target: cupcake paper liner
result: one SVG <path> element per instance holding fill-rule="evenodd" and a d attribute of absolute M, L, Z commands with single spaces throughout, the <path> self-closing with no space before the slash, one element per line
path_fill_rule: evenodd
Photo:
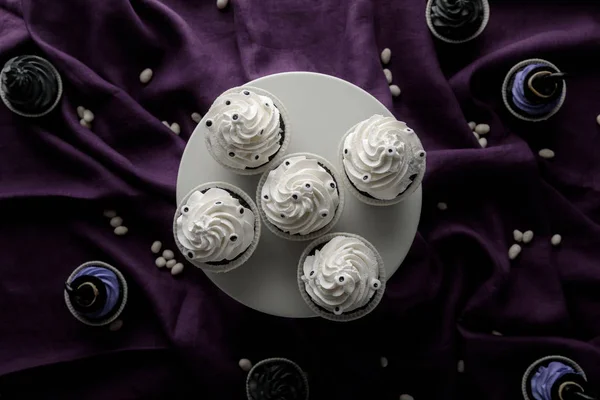
<path fill-rule="evenodd" d="M 290 360 L 285 358 L 269 358 L 261 361 L 254 365 L 247 375 L 246 384 L 246 392 L 248 400 L 255 400 L 251 397 L 250 390 L 250 382 L 252 374 L 257 368 L 265 364 L 276 362 L 281 363 L 286 363 L 295 368 L 300 374 L 303 378 L 306 389 L 306 396 L 305 400 L 309 400 L 309 387 L 308 380 L 304 372 L 297 364 Z"/>
<path fill-rule="evenodd" d="M 261 231 L 261 223 L 259 214 L 259 210 L 252 198 L 241 189 L 235 186 L 225 182 L 209 182 L 200 185 L 191 190 L 183 199 L 178 206 L 173 221 L 173 233 L 175 242 L 182 255 L 193 265 L 207 272 L 218 273 L 225 273 L 237 268 L 246 262 L 254 252 L 259 242 Z M 190 196 L 196 191 L 202 192 L 212 188 L 219 188 L 227 191 L 235 197 L 245 202 L 254 214 L 254 220 L 255 224 L 254 231 L 254 237 L 249 247 L 237 257 L 229 262 L 217 265 L 209 264 L 188 258 L 186 254 L 189 250 L 180 243 L 177 237 L 177 220 L 181 214 L 181 208 L 187 201 Z"/>
<path fill-rule="evenodd" d="M 6 106 L 13 112 L 21 116 L 26 117 L 34 118 L 41 117 L 51 112 L 59 103 L 62 96 L 63 88 L 62 80 L 60 75 L 57 69 L 47 60 L 41 57 L 35 56 L 30 56 L 46 62 L 57 79 L 58 87 L 58 91 L 55 102 L 46 110 L 44 112 L 36 114 L 31 114 L 25 113 L 19 110 L 15 109 L 6 97 L 6 94 L 2 88 L 2 85 L 0 85 L 0 97 Z"/>
<path fill-rule="evenodd" d="M 67 280 L 67 282 L 71 282 L 76 274 L 81 270 L 89 266 L 99 266 L 110 270 L 115 273 L 121 285 L 121 303 L 118 307 L 117 311 L 110 316 L 102 320 L 97 320 L 91 319 L 77 312 L 73 306 L 66 290 L 64 290 L 64 297 L 67 307 L 74 317 L 83 323 L 90 326 L 103 326 L 109 324 L 118 318 L 124 309 L 128 298 L 128 287 L 125 279 L 121 272 L 114 267 L 106 263 L 99 261 L 89 261 L 76 268 L 70 275 Z"/>
<path fill-rule="evenodd" d="M 227 169 L 239 175 L 243 175 L 247 176 L 260 174 L 269 169 L 275 163 L 276 163 L 284 156 L 291 139 L 292 133 L 292 128 L 288 112 L 284 105 L 274 94 L 262 89 L 250 86 L 243 86 L 230 89 L 221 94 L 219 97 L 223 96 L 229 93 L 237 93 L 243 90 L 248 90 L 263 96 L 270 97 L 279 110 L 282 119 L 285 125 L 284 137 L 279 150 L 270 161 L 256 168 L 250 169 L 244 169 L 234 168 L 221 161 L 228 156 L 224 152 L 214 148 L 210 145 L 207 133 L 207 129 L 206 124 L 207 116 L 206 114 L 198 124 L 202 126 L 205 144 L 208 151 L 214 160 Z"/>
<path fill-rule="evenodd" d="M 386 272 L 383 260 L 376 248 L 368 241 L 364 238 L 356 234 L 341 232 L 335 232 L 323 236 L 310 243 L 301 255 L 297 270 L 297 279 L 300 293 L 305 302 L 313 312 L 326 319 L 339 322 L 344 322 L 356 320 L 365 316 L 375 309 L 383 297 L 386 286 Z M 337 315 L 322 308 L 313 302 L 311 298 L 305 289 L 305 285 L 301 278 L 303 274 L 303 266 L 306 259 L 315 248 L 330 241 L 337 236 L 343 236 L 355 238 L 364 242 L 371 250 L 375 254 L 379 272 L 378 278 L 381 283 L 381 287 L 375 293 L 368 303 L 364 307 L 350 312 Z"/>
<path fill-rule="evenodd" d="M 256 200 L 261 217 L 266 227 L 274 234 L 283 239 L 294 241 L 303 241 L 312 240 L 329 232 L 339 220 L 343 212 L 345 202 L 343 186 L 340 185 L 341 177 L 334 166 L 322 157 L 311 153 L 291 153 L 280 159 L 267 171 L 262 175 L 258 184 L 256 194 Z M 296 234 L 292 235 L 283 231 L 269 221 L 262 207 L 262 189 L 267 179 L 270 172 L 278 167 L 287 159 L 298 156 L 304 156 L 308 158 L 314 159 L 323 167 L 329 171 L 337 185 L 339 200 L 339 205 L 335 211 L 334 218 L 324 227 L 314 232 L 304 235 Z"/>
<path fill-rule="evenodd" d="M 502 99 L 507 110 L 514 116 L 522 120 L 530 122 L 540 122 L 548 119 L 559 111 L 565 101 L 566 95 L 566 82 L 563 86 L 561 95 L 558 104 L 548 113 L 541 116 L 530 116 L 526 114 L 522 114 L 517 110 L 512 107 L 508 97 L 511 89 L 513 89 L 508 87 L 511 83 L 513 76 L 520 70 L 531 64 L 544 64 L 555 70 L 557 72 L 561 72 L 556 66 L 548 61 L 541 59 L 530 59 L 520 62 L 512 67 L 505 77 L 502 87 Z"/>
<path fill-rule="evenodd" d="M 587 378 L 583 370 L 576 362 L 569 358 L 563 356 L 557 355 L 551 355 L 539 359 L 534 362 L 528 367 L 523 376 L 522 381 L 521 387 L 523 396 L 525 400 L 535 400 L 529 396 L 527 388 L 529 384 L 531 375 L 535 373 L 540 366 L 546 365 L 553 361 L 561 362 L 571 367 L 583 377 L 583 379 L 587 381 Z"/>
<path fill-rule="evenodd" d="M 483 32 L 487 25 L 489 20 L 490 14 L 490 9 L 489 4 L 487 0 L 482 0 L 483 10 L 483 20 L 478 30 L 472 35 L 464 39 L 459 40 L 447 38 L 443 36 L 434 29 L 433 23 L 431 19 L 431 4 L 433 0 L 428 0 L 426 7 L 426 21 L 429 28 L 432 34 L 437 38 L 445 42 L 453 44 L 458 44 L 467 42 L 472 40 L 479 36 Z"/>
<path fill-rule="evenodd" d="M 355 187 L 348 176 L 344 165 L 343 158 L 344 143 L 347 137 L 354 129 L 357 126 L 355 125 L 347 131 L 341 139 L 338 150 L 338 163 L 342 180 L 347 189 L 360 201 L 366 204 L 374 206 L 388 206 L 397 204 L 405 200 L 413 194 L 421 184 L 425 174 L 426 168 L 426 162 L 422 171 L 418 175 L 410 186 L 402 193 L 395 198 L 390 200 L 384 200 L 375 198 L 364 194 Z"/>

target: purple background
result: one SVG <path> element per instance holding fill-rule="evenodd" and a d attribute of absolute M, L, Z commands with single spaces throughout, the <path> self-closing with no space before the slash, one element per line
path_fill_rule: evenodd
<path fill-rule="evenodd" d="M 245 374 L 237 365 L 239 358 L 259 359 L 280 356 L 295 360 L 310 376 L 312 399 L 397 399 L 402 392 L 420 399 L 478 398 L 519 399 L 521 374 L 534 359 L 553 353 L 576 359 L 594 382 L 600 382 L 600 130 L 594 119 L 600 110 L 600 7 L 592 2 L 492 1 L 489 27 L 475 41 L 461 45 L 445 45 L 433 39 L 424 21 L 424 1 L 354 0 L 234 0 L 226 10 L 218 11 L 213 0 L 101 0 L 0 0 L 0 64 L 17 55 L 33 52 L 49 59 L 61 73 L 66 88 L 61 104 L 48 118 L 24 119 L 0 106 L 0 394 L 4 400 L 42 393 L 41 398 L 114 399 L 178 396 L 189 390 L 202 399 L 243 399 Z M 205 113 L 214 98 L 224 90 L 267 74 L 297 70 L 315 71 L 341 77 L 369 91 L 417 131 L 428 153 L 428 171 L 424 184 L 423 213 L 418 235 L 403 267 L 392 277 L 382 304 L 367 318 L 343 325 L 318 319 L 288 320 L 260 314 L 232 301 L 190 265 L 177 280 L 155 267 L 150 245 L 156 239 L 175 250 L 170 234 L 179 161 L 193 126 L 191 112 Z M 63 303 L 62 281 L 81 263 L 96 259 L 111 263 L 127 275 L 131 292 L 122 330 L 117 333 L 85 327 L 71 316 Z M 533 57 L 545 58 L 571 74 L 564 108 L 548 122 L 534 124 L 515 121 L 503 107 L 500 94 L 503 77 L 514 63 Z M 514 229 L 535 231 L 535 238 L 513 263 L 506 257 Z M 403 94 L 392 102 L 379 59 L 381 49 L 392 49 L 391 71 Z M 101 210 L 115 208 L 130 230 L 125 237 L 115 236 Z M 466 124 L 470 120 L 491 125 L 488 148 L 482 150 Z M 96 113 L 92 131 L 80 126 L 75 108 L 81 105 Z M 152 68 L 155 76 L 148 86 L 140 85 L 138 75 L 145 68 Z M 536 152 L 545 146 L 557 152 L 553 160 L 540 159 Z M 183 132 L 177 137 L 160 120 L 180 123 Z M 563 245 L 554 249 L 548 241 L 554 232 L 563 235 Z M 465 361 L 465 374 L 455 372 L 458 359 Z M 390 359 L 386 370 L 378 366 L 381 355 Z M 441 200 L 449 205 L 444 213 L 435 207 Z"/>

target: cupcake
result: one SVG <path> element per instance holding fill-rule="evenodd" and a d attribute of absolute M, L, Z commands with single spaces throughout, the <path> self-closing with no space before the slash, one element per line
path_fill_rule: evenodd
<path fill-rule="evenodd" d="M 361 122 L 354 126 L 345 134 L 340 143 L 339 155 L 341 164 L 344 170 L 343 177 L 344 182 L 354 196 L 366 204 L 375 205 L 390 205 L 400 202 L 412 194 L 419 186 L 424 176 L 426 165 L 426 154 L 419 139 L 413 130 L 403 122 L 391 117 L 384 117 L 380 115 L 374 115 L 368 119 Z"/>
<path fill-rule="evenodd" d="M 503 100 L 506 107 L 514 116 L 523 120 L 533 122 L 542 121 L 548 119 L 558 111 L 564 102 L 566 94 L 566 85 L 564 81 L 564 74 L 555 66 L 547 61 L 539 59 L 531 59 L 520 62 L 511 69 L 504 80 L 502 91 Z"/>
<path fill-rule="evenodd" d="M 40 117 L 52 111 L 59 102 L 62 94 L 62 82 L 59 73 L 51 63 L 40 57 L 32 55 L 25 55 L 11 58 L 4 66 L 0 74 L 0 96 L 7 107 L 16 114 L 27 117 Z"/>
<path fill-rule="evenodd" d="M 274 169 L 263 174 L 259 182 L 257 192 L 257 201 L 262 218 L 269 230 L 280 237 L 291 240 L 309 240 L 317 237 L 329 231 L 339 219 L 343 211 L 344 199 L 344 193 L 338 186 L 338 174 L 329 162 L 318 156 L 306 153 L 296 153 L 283 158 Z"/>
<path fill-rule="evenodd" d="M 254 366 L 248 374 L 246 382 L 246 390 L 248 400 L 307 400 L 309 397 L 309 388 L 307 379 L 304 373 L 298 365 L 288 359 L 282 358 L 269 358 L 261 361 Z"/>
<path fill-rule="evenodd" d="M 360 236 L 348 233 L 333 233 L 322 237 L 311 243 L 302 254 L 298 267 L 298 280 L 300 292 L 304 300 L 315 313 L 324 318 L 336 321 L 348 321 L 360 318 L 368 314 L 379 304 L 385 289 L 386 274 L 382 258 L 373 245 Z"/>
<path fill-rule="evenodd" d="M 186 195 L 175 214 L 173 227 L 175 241 L 182 254 L 194 265 L 206 271 L 215 272 L 226 272 L 237 268 L 248 260 L 256 248 L 260 235 L 260 219 L 256 205 L 250 197 L 240 189 L 232 185 L 221 182 L 211 182 L 199 186 Z"/>
<path fill-rule="evenodd" d="M 88 325 L 95 326 L 101 326 L 109 324 L 121 314 L 127 302 L 127 284 L 122 274 L 115 267 L 99 261 L 91 261 L 83 264 L 74 270 L 65 283 L 64 296 L 67 307 L 78 320 Z"/>
<path fill-rule="evenodd" d="M 522 392 L 525 400 L 560 400 L 595 399 L 591 393 L 588 387 L 586 375 L 579 365 L 572 360 L 562 356 L 548 356 L 540 359 L 531 364 L 523 376 L 522 381 Z"/>
<path fill-rule="evenodd" d="M 227 91 L 217 98 L 203 119 L 206 128 L 205 141 L 208 151 L 219 164 L 238 174 L 247 175 L 259 174 L 265 171 L 280 156 L 284 154 L 291 136 L 290 125 L 285 107 L 273 94 L 261 89 L 250 87 L 237 87 Z"/>
<path fill-rule="evenodd" d="M 429 0 L 426 7 L 426 19 L 428 27 L 434 36 L 443 41 L 454 44 L 467 42 L 475 38 L 481 34 L 488 23 L 490 10 L 489 5 L 487 0 Z"/>

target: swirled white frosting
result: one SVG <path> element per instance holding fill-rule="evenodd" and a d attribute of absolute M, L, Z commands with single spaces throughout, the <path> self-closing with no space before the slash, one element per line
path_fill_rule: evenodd
<path fill-rule="evenodd" d="M 365 306 L 376 292 L 382 286 L 379 280 L 379 268 L 375 253 L 361 240 L 356 238 L 344 236 L 337 236 L 325 244 L 320 250 L 316 250 L 314 255 L 308 256 L 304 262 L 302 279 L 305 285 L 305 290 L 315 304 L 337 315 L 355 310 Z"/>
<path fill-rule="evenodd" d="M 254 237 L 255 220 L 254 213 L 243 205 L 227 191 L 219 188 L 211 188 L 204 192 L 195 191 L 180 208 L 181 215 L 177 218 L 177 238 L 179 242 L 186 250 L 186 256 L 200 262 L 217 262 L 234 259 L 246 250 L 252 242 Z"/>
<path fill-rule="evenodd" d="M 364 192 L 377 199 L 386 200 L 392 200 L 404 192 L 415 179 L 419 179 L 424 174 L 426 154 L 416 134 L 403 122 L 391 117 L 384 117 L 380 115 L 373 116 L 357 124 L 346 137 L 343 148 L 343 163 L 346 174 L 351 182 L 359 191 Z"/>
<path fill-rule="evenodd" d="M 340 202 L 337 184 L 331 174 L 320 165 L 317 160 L 308 158 L 304 156 L 296 156 L 287 159 L 269 173 L 261 192 L 261 206 L 268 220 L 279 229 L 290 234 L 306 235 L 323 228 L 332 221 Z"/>
<path fill-rule="evenodd" d="M 280 124 L 280 113 L 271 98 L 254 93 L 251 89 L 240 88 L 239 92 L 223 94 L 216 99 L 207 114 L 207 138 L 215 157 L 228 166 L 239 169 L 256 168 L 268 162 L 280 149 L 283 129 Z"/>

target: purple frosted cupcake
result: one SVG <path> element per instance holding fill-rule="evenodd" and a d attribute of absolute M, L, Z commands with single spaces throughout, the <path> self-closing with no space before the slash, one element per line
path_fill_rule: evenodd
<path fill-rule="evenodd" d="M 584 400 L 597 399 L 591 391 L 589 387 L 585 373 L 579 365 L 574 361 L 566 357 L 560 356 L 548 356 L 540 359 L 531 364 L 523 375 L 522 382 L 522 393 L 525 400 Z"/>

